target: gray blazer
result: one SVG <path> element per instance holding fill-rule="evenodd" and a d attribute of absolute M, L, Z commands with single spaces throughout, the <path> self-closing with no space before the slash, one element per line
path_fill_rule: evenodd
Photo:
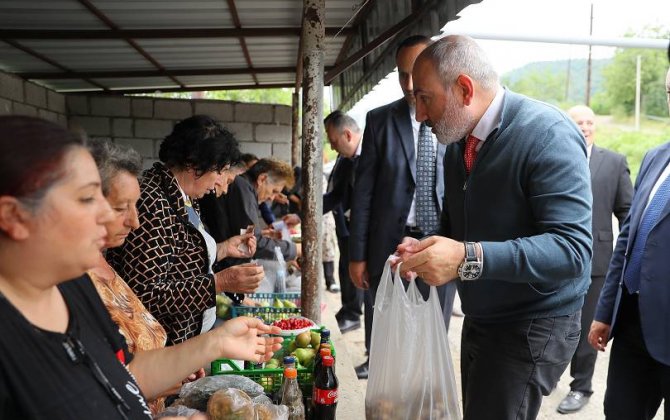
<path fill-rule="evenodd" d="M 367 115 L 361 154 L 358 163 L 351 209 L 351 215 L 349 251 L 351 261 L 366 261 L 369 275 L 373 277 L 381 275 L 385 261 L 401 241 L 415 190 L 416 170 L 416 160 L 413 135 L 408 105 L 405 99 L 401 99 L 370 111 Z M 443 160 L 446 147 L 438 143 L 437 149 L 436 188 L 435 192 L 441 211 L 444 197 L 444 175 Z"/>

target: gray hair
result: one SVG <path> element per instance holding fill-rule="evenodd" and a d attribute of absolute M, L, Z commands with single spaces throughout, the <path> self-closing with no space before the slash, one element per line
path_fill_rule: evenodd
<path fill-rule="evenodd" d="M 89 151 L 93 157 L 99 170 L 103 195 L 107 196 L 111 187 L 111 183 L 115 176 L 121 171 L 125 171 L 138 178 L 142 169 L 142 159 L 137 151 L 132 148 L 113 143 L 109 141 L 95 139 L 97 140 L 89 140 L 86 145 Z"/>
<path fill-rule="evenodd" d="M 360 132 L 360 128 L 354 119 L 342 111 L 336 110 L 327 116 L 324 120 L 324 127 L 331 127 L 337 130 L 341 133 L 345 128 L 350 130 L 353 132 L 358 133 Z"/>
<path fill-rule="evenodd" d="M 420 57 L 429 59 L 434 64 L 439 76 L 446 87 L 456 81 L 459 74 L 465 74 L 481 85 L 484 90 L 494 91 L 499 82 L 499 78 L 488 57 L 479 45 L 470 37 L 458 35 L 450 35 L 431 44 L 421 53 Z"/>

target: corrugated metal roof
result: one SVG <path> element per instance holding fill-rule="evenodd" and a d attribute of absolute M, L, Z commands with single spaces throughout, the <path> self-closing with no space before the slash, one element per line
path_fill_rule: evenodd
<path fill-rule="evenodd" d="M 301 81 L 296 79 L 302 20 L 303 0 L 2 0 L 0 4 L 0 42 L 0 69 L 40 83 L 59 91 L 77 90 L 130 92 L 160 90 L 191 90 L 212 88 L 297 86 Z M 340 103 L 346 103 L 359 95 L 358 90 L 370 86 L 371 80 L 392 69 L 393 63 L 386 58 L 394 36 L 411 31 L 436 33 L 435 17 L 442 26 L 466 5 L 479 0 L 325 0 L 325 19 L 324 64 L 328 82 L 336 83 Z"/>

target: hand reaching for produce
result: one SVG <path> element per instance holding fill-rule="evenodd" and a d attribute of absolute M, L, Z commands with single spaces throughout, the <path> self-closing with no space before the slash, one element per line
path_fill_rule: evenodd
<path fill-rule="evenodd" d="M 281 329 L 276 326 L 268 326 L 258 319 L 249 317 L 238 317 L 225 322 L 222 326 L 214 330 L 218 333 L 220 339 L 219 344 L 220 353 L 223 358 L 247 360 L 257 362 L 264 362 L 270 359 L 275 352 L 281 348 L 281 342 L 284 340 L 280 337 L 262 337 L 259 335 L 268 334 L 277 334 L 281 333 Z"/>

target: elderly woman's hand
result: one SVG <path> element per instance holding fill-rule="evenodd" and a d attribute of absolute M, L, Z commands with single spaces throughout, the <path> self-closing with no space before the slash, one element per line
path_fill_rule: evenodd
<path fill-rule="evenodd" d="M 259 335 L 274 334 L 279 334 L 281 331 L 278 327 L 266 325 L 259 318 L 243 317 L 237 317 L 223 323 L 223 325 L 213 330 L 219 338 L 219 349 L 222 351 L 220 357 L 231 359 L 239 359 L 257 362 L 264 362 L 270 359 L 275 351 L 280 350 L 283 339 L 280 337 L 262 337 Z"/>
<path fill-rule="evenodd" d="M 256 239 L 254 233 L 247 233 L 229 238 L 223 242 L 217 244 L 217 262 L 227 257 L 240 258 L 248 258 L 253 256 L 256 251 Z"/>
<path fill-rule="evenodd" d="M 227 268 L 215 274 L 216 289 L 217 293 L 223 292 L 240 293 L 254 293 L 259 286 L 264 277 L 264 272 L 263 267 L 253 263 L 247 263 Z"/>

